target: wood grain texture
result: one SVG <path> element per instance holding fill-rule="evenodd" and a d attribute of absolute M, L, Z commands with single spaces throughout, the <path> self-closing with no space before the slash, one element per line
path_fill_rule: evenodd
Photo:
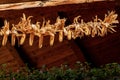
<path fill-rule="evenodd" d="M 16 70 L 20 68 L 22 66 L 24 66 L 24 64 L 20 57 L 15 48 L 11 46 L 9 42 L 8 42 L 6 46 L 1 46 L 0 49 L 0 65 L 1 67 L 4 63 L 6 65 L 6 69 Z"/>
<path fill-rule="evenodd" d="M 8 0 L 6 1 L 0 1 L 1 4 L 0 7 L 1 12 L 3 10 L 16 10 L 28 8 L 39 7 L 55 6 L 59 5 L 68 4 L 75 4 L 84 3 L 88 3 L 100 1 L 105 1 L 103 0 L 45 0 L 39 1 L 35 0 L 31 1 L 33 0 L 18 0 L 20 1 L 16 0 Z"/>
<path fill-rule="evenodd" d="M 27 2 L 35 1 L 33 2 L 38 1 L 47 2 L 48 4 L 55 5 L 55 3 L 59 4 L 63 3 L 61 4 L 68 3 L 80 3 L 87 2 L 100 1 L 106 1 L 104 0 L 0 0 L 0 4 L 3 4 L 14 3 Z"/>
<path fill-rule="evenodd" d="M 49 43 L 49 37 L 45 37 L 44 40 L 43 47 L 41 48 L 36 47 L 38 46 L 38 41 L 39 40 L 35 39 L 37 41 L 35 41 L 33 46 L 31 48 L 28 44 L 26 39 L 26 41 L 24 45 L 23 44 L 22 48 L 25 53 L 29 58 L 29 59 L 33 64 L 35 67 L 39 68 L 43 66 L 44 65 L 46 65 L 48 68 L 54 66 L 60 66 L 62 64 L 66 63 L 70 64 L 71 67 L 73 67 L 72 63 L 73 64 L 77 61 L 85 62 L 86 61 L 83 55 L 82 56 L 82 52 L 79 50 L 79 46 L 78 48 L 76 44 L 75 46 L 75 42 L 74 44 L 74 48 L 76 46 L 77 51 L 78 50 L 80 51 L 78 52 L 80 56 L 77 56 L 75 51 L 74 50 L 71 46 L 73 46 L 69 41 L 65 39 L 63 42 L 59 42 L 58 39 L 58 35 L 56 35 L 55 41 L 53 46 L 50 46 Z M 71 64 L 71 60 L 72 58 L 76 58 L 74 59 L 73 60 Z"/>

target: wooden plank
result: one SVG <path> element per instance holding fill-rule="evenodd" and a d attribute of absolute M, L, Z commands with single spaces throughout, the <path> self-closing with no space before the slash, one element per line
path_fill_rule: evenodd
<path fill-rule="evenodd" d="M 10 53 L 14 58 L 15 61 L 16 59 L 17 64 L 20 66 L 24 66 L 25 65 L 21 57 L 17 51 L 14 47 L 15 46 L 11 46 L 10 41 L 7 46 L 6 44 L 6 46 Z"/>
<path fill-rule="evenodd" d="M 75 54 L 71 54 L 71 55 L 65 57 L 59 60 L 53 61 L 55 62 L 50 63 L 47 65 L 45 65 L 49 68 L 53 67 L 53 65 L 57 67 L 60 67 L 62 65 L 67 65 L 71 68 L 75 67 L 75 63 L 80 60 L 78 58 Z"/>
<path fill-rule="evenodd" d="M 39 54 L 36 56 L 37 59 L 39 59 L 39 60 L 43 60 L 43 59 L 49 58 L 53 56 L 61 55 L 61 56 L 65 56 L 65 55 L 63 55 L 64 52 L 66 55 L 67 53 L 65 53 L 66 51 L 71 51 L 71 54 L 73 51 L 66 47 L 61 48 L 61 49 L 60 48 L 57 48 L 56 50 L 52 50 L 53 51 L 47 52 L 42 55 L 39 55 Z M 58 50 L 58 49 L 60 49 Z M 41 58 L 40 57 L 41 56 Z M 43 58 L 42 57 L 43 57 Z M 54 58 L 53 58 L 54 59 Z"/>
<path fill-rule="evenodd" d="M 42 66 L 42 65 L 46 64 L 47 61 L 49 63 L 46 65 L 50 65 L 48 64 L 53 63 L 59 60 L 61 60 L 67 57 L 67 54 L 70 55 L 74 53 L 75 56 L 76 54 L 74 52 L 73 48 L 71 46 L 75 47 L 76 49 L 76 50 L 80 48 L 74 46 L 77 46 L 73 43 L 72 45 L 68 40 L 65 39 L 63 42 L 59 43 L 61 42 L 58 42 L 58 35 L 56 35 L 56 37 L 55 42 L 53 46 L 49 46 L 49 39 L 47 36 L 44 40 L 44 44 L 42 48 L 40 50 L 38 47 L 34 47 L 36 46 L 38 42 L 37 40 L 35 41 L 33 46 L 32 47 L 28 46 L 28 42 L 24 42 L 26 43 L 22 46 L 22 49 L 24 49 L 26 55 L 27 54 L 28 57 L 29 55 L 29 59 L 34 65 L 34 66 L 38 67 L 37 68 Z M 77 59 L 75 59 L 72 61 L 76 60 L 81 60 L 84 62 L 85 61 L 84 57 L 81 53 L 83 52 L 77 52 L 80 53 L 78 54 L 83 56 L 80 56 L 79 57 L 79 59 L 78 58 L 78 57 L 77 57 L 73 57 Z M 61 64 L 62 63 L 57 63 L 59 64 L 57 66 Z M 57 57 L 57 59 L 55 58 L 53 57 Z M 55 66 L 54 63 L 53 66 Z M 28 41 L 28 36 L 27 39 Z M 63 63 L 65 62 L 61 62 Z M 68 51 L 70 52 L 67 52 Z"/>
<path fill-rule="evenodd" d="M 39 56 L 43 56 L 50 53 L 57 54 L 55 53 L 64 52 L 66 48 L 66 50 L 69 50 L 70 49 L 68 45 L 69 44 L 64 44 L 60 43 L 63 45 L 59 45 L 56 47 L 50 48 L 52 49 L 46 48 L 46 50 L 36 51 L 39 53 L 35 55 L 36 57 Z"/>
<path fill-rule="evenodd" d="M 0 3 L 4 3 L 6 4 L 1 4 L 0 6 L 0 10 L 16 10 L 20 9 L 18 10 L 27 8 L 40 7 L 53 6 L 61 5 L 66 4 L 72 4 L 85 3 L 93 2 L 100 1 L 105 1 L 103 0 L 58 0 L 60 1 L 56 0 L 52 0 L 48 1 L 50 0 L 44 1 L 31 1 L 33 0 L 29 1 L 31 0 L 27 1 L 24 1 L 24 0 L 20 2 L 21 1 L 15 0 L 9 0 L 5 1 L 0 1 Z"/>
<path fill-rule="evenodd" d="M 71 55 L 72 54 L 73 54 L 72 50 L 66 50 L 66 51 L 60 54 L 56 54 L 55 56 L 52 56 L 48 58 L 42 60 L 38 60 L 38 62 L 36 63 L 38 63 L 37 67 L 39 67 L 45 64 L 50 64 L 50 63 L 61 59 L 66 57 L 67 56 Z"/>
<path fill-rule="evenodd" d="M 54 45 L 52 46 L 49 45 L 49 38 L 47 37 L 45 37 L 43 45 L 44 46 L 40 49 L 37 47 L 34 46 L 38 45 L 38 40 L 35 41 L 33 46 L 31 48 L 28 44 L 28 42 L 24 42 L 26 43 L 22 46 L 22 48 L 25 53 L 29 58 L 29 59 L 34 65 L 35 66 L 38 68 L 39 68 L 47 62 L 48 67 L 50 63 L 53 63 L 59 60 L 63 61 L 62 60 L 63 59 L 70 55 L 74 53 L 73 51 L 74 51 L 71 46 L 73 46 L 69 41 L 65 39 L 64 41 L 60 43 L 59 41 L 58 43 L 58 35 L 56 35 L 56 37 Z M 85 62 L 84 56 L 81 56 L 79 60 L 83 60 L 82 61 L 84 60 Z M 76 60 L 78 60 L 78 59 L 77 57 L 73 57 L 77 59 L 73 59 Z M 51 67 L 57 65 L 52 64 L 54 65 L 51 65 Z M 26 40 L 28 40 L 29 37 L 28 36 Z M 59 64 L 57 66 L 59 65 L 62 63 L 57 63 Z M 82 55 L 80 51 L 79 54 L 80 54 Z M 78 47 L 75 48 L 78 49 Z M 61 62 L 63 63 L 65 62 Z"/>
<path fill-rule="evenodd" d="M 11 55 L 9 54 L 5 54 L 7 55 L 0 56 L 0 64 L 2 64 L 6 63 L 6 62 L 14 59 L 15 58 Z"/>
<path fill-rule="evenodd" d="M 112 34 L 109 33 L 107 36 L 101 38 L 101 37 L 90 38 L 86 38 L 77 40 L 77 42 L 80 46 L 84 46 L 83 49 L 85 55 L 90 58 L 91 61 L 92 59 L 92 63 L 93 63 L 97 66 L 99 66 L 103 64 L 115 62 L 120 63 L 120 53 L 119 55 L 120 51 L 120 36 L 119 38 L 120 34 L 120 29 L 116 28 L 117 32 Z"/>
<path fill-rule="evenodd" d="M 17 52 L 14 48 L 14 47 L 11 46 L 9 42 L 10 41 L 8 41 L 6 46 L 0 47 L 0 66 L 4 64 L 6 65 L 6 69 L 10 69 L 15 70 L 21 67 L 22 66 L 24 66 L 24 64 L 21 59 Z"/>
<path fill-rule="evenodd" d="M 36 0 L 0 0 L 0 4 L 4 4 L 13 3 L 25 2 L 32 1 L 38 1 Z"/>

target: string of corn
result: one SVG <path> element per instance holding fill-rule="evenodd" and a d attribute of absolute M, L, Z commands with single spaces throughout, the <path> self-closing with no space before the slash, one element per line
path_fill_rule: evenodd
<path fill-rule="evenodd" d="M 117 26 L 113 24 L 119 23 L 117 19 L 117 17 L 118 15 L 113 11 L 109 12 L 107 13 L 109 14 L 105 14 L 105 16 L 104 20 L 99 19 L 96 15 L 93 21 L 88 22 L 84 22 L 83 19 L 80 19 L 80 16 L 75 17 L 72 24 L 65 26 L 66 19 L 65 18 L 61 19 L 58 16 L 55 23 L 54 24 L 50 24 L 50 20 L 46 21 L 45 23 L 45 19 L 40 27 L 40 22 L 36 22 L 36 24 L 31 23 L 31 17 L 33 16 L 29 16 L 27 19 L 26 17 L 24 13 L 23 12 L 23 17 L 21 17 L 21 19 L 18 24 L 12 24 L 12 28 L 10 30 L 10 25 L 8 21 L 5 20 L 4 22 L 4 26 L 0 29 L 0 36 L 3 36 L 2 42 L 2 46 L 5 46 L 7 42 L 8 38 L 8 36 L 11 36 L 11 45 L 14 46 L 15 44 L 16 39 L 20 38 L 19 39 L 19 43 L 21 46 L 25 42 L 26 36 L 26 35 L 30 35 L 29 40 L 29 45 L 32 46 L 34 41 L 34 37 L 37 36 L 39 39 L 39 45 L 38 43 L 39 48 L 41 48 L 43 44 L 44 38 L 44 36 L 50 36 L 50 45 L 52 46 L 54 44 L 55 34 L 58 33 L 59 37 L 59 42 L 61 42 L 63 41 L 63 37 L 67 37 L 68 40 L 75 39 L 78 37 L 91 36 L 91 37 L 100 36 L 104 36 L 109 32 L 113 33 L 117 31 L 113 28 Z"/>

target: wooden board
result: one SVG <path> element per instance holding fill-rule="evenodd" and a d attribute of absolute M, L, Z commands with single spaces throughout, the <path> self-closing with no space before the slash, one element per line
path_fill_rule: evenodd
<path fill-rule="evenodd" d="M 69 41 L 65 39 L 63 42 L 59 42 L 58 40 L 58 36 L 56 35 L 55 41 L 53 46 L 50 46 L 49 43 L 49 37 L 44 37 L 44 41 L 43 46 L 42 48 L 38 48 L 38 40 L 39 39 L 35 38 L 34 44 L 33 46 L 29 46 L 28 42 L 28 38 L 27 37 L 26 41 L 22 47 L 22 49 L 24 53 L 25 54 L 26 54 L 29 60 L 33 65 L 34 66 L 38 68 L 43 67 L 41 66 L 46 65 L 48 67 L 56 66 L 60 66 L 60 65 L 65 63 L 70 64 L 71 67 L 73 67 L 77 60 L 78 61 L 84 62 L 86 61 L 82 53 L 77 45 L 73 42 Z M 74 47 L 78 50 L 74 50 L 73 48 Z M 78 55 L 80 56 L 77 56 Z M 72 59 L 74 60 L 71 60 Z"/>
<path fill-rule="evenodd" d="M 2 67 L 3 64 L 7 66 L 4 66 L 8 69 L 16 70 L 23 66 L 24 66 L 24 64 L 20 57 L 15 48 L 10 45 L 9 40 L 6 46 L 0 46 L 0 66 Z M 1 40 L 0 39 L 0 41 L 1 41 Z"/>
<path fill-rule="evenodd" d="M 75 4 L 84 3 L 88 3 L 100 1 L 105 1 L 103 0 L 44 0 L 40 1 L 34 0 L 18 0 L 20 1 L 16 0 L 2 0 L 1 2 L 0 0 L 1 5 L 0 3 L 0 10 L 16 10 L 20 9 L 18 10 L 27 8 L 40 7 L 55 6 L 59 5 L 68 4 Z"/>

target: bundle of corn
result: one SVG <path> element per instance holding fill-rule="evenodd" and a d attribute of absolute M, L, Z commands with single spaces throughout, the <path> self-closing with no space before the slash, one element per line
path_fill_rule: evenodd
<path fill-rule="evenodd" d="M 66 19 L 65 18 L 61 19 L 59 17 L 57 18 L 55 23 L 54 24 L 50 24 L 50 20 L 46 21 L 44 20 L 42 24 L 40 25 L 39 23 L 41 22 L 36 22 L 35 24 L 31 23 L 31 17 L 33 16 L 29 16 L 27 19 L 24 13 L 23 16 L 17 25 L 13 24 L 12 23 L 12 27 L 10 30 L 9 26 L 11 26 L 8 24 L 10 23 L 5 20 L 4 24 L 5 24 L 0 31 L 0 35 L 3 36 L 2 44 L 3 46 L 6 45 L 7 41 L 9 35 L 11 35 L 11 43 L 14 47 L 16 39 L 16 38 L 20 40 L 19 43 L 21 45 L 23 44 L 26 38 L 26 35 L 30 35 L 29 40 L 29 45 L 32 46 L 33 44 L 34 38 L 35 36 L 39 37 L 39 48 L 41 48 L 43 43 L 44 36 L 50 36 L 50 45 L 52 46 L 54 43 L 55 34 L 58 33 L 59 35 L 59 41 L 61 42 L 63 41 L 63 37 L 66 36 L 68 40 L 75 39 L 78 37 L 91 36 L 93 37 L 98 36 L 103 36 L 107 34 L 109 32 L 113 33 L 117 31 L 113 28 L 116 27 L 114 24 L 119 23 L 117 19 L 116 21 L 118 15 L 113 11 L 112 12 L 108 12 L 108 16 L 106 13 L 104 20 L 99 19 L 97 16 L 96 16 L 94 20 L 86 23 L 86 22 L 83 21 L 83 19 L 80 19 L 80 16 L 74 18 L 73 23 L 67 26 L 65 26 Z"/>

